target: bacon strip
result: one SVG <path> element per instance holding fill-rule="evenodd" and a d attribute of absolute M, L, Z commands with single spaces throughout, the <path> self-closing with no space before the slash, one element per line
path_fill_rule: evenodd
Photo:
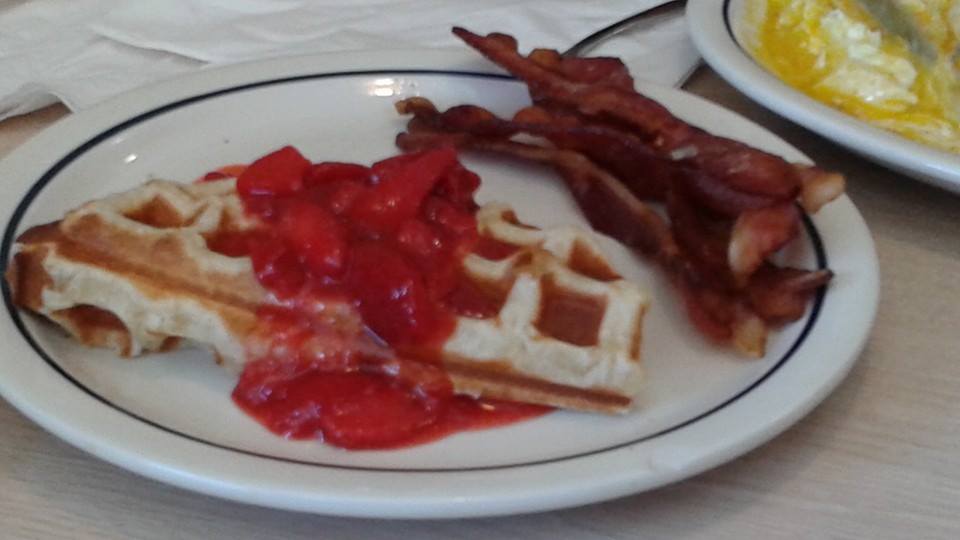
<path fill-rule="evenodd" d="M 481 137 L 509 137 L 519 132 L 546 138 L 561 148 L 580 152 L 618 177 L 636 196 L 646 200 L 663 200 L 668 186 L 672 182 L 676 167 L 658 155 L 643 141 L 627 132 L 603 125 L 584 125 L 575 117 L 563 116 L 539 107 L 528 107 L 517 112 L 512 121 L 500 119 L 485 109 L 471 105 L 459 105 L 440 112 L 426 98 L 417 97 L 399 101 L 395 106 L 400 114 L 414 114 L 417 124 L 423 124 L 437 131 L 450 132 L 462 132 Z"/>
<path fill-rule="evenodd" d="M 740 278 L 752 275 L 763 263 L 769 254 L 777 251 L 796 237 L 799 231 L 800 214 L 794 202 L 786 202 L 774 206 L 746 211 L 736 219 L 730 237 L 727 258 L 731 272 Z"/>
<path fill-rule="evenodd" d="M 763 318 L 773 324 L 781 324 L 799 319 L 804 313 L 809 302 L 819 289 L 829 283 L 833 275 L 830 270 L 809 271 L 792 268 L 780 268 L 766 263 L 753 275 L 746 289 L 746 294 L 752 308 Z"/>
<path fill-rule="evenodd" d="M 634 85 L 633 79 L 626 67 L 620 59 L 609 57 L 566 57 L 559 54 L 556 50 L 539 48 L 534 50 L 528 55 L 528 59 L 566 79 L 589 84 L 601 84 L 628 89 L 632 89 Z M 516 48 L 515 42 L 512 47 Z"/>
<path fill-rule="evenodd" d="M 692 126 L 674 116 L 666 107 L 622 84 L 589 83 L 563 76 L 518 53 L 515 40 L 501 34 L 480 36 L 460 27 L 454 27 L 453 33 L 486 57 L 527 83 L 535 103 L 545 100 L 559 103 L 572 108 L 588 116 L 607 117 L 623 123 L 645 137 L 664 154 L 678 161 L 690 161 L 699 169 L 722 180 L 736 190 L 754 194 L 791 199 L 799 193 L 805 180 L 835 184 L 840 177 L 816 168 L 790 164 L 778 157 L 726 138 L 715 136 Z"/>
<path fill-rule="evenodd" d="M 500 119 L 485 109 L 472 105 L 458 105 L 440 113 L 428 99 L 420 97 L 404 99 L 395 105 L 401 114 L 414 114 L 417 124 L 422 123 L 435 130 L 447 132 L 463 132 L 482 137 L 509 137 L 517 133 L 525 133 L 546 138 L 559 147 L 580 152 L 619 178 L 635 194 L 643 200 L 663 201 L 670 185 L 678 181 L 699 206 L 735 219 L 743 211 L 765 208 L 777 204 L 780 199 L 736 191 L 714 177 L 692 167 L 682 166 L 663 158 L 637 136 L 617 127 L 596 123 L 586 123 L 578 117 L 560 114 L 537 106 L 520 109 L 511 121 Z"/>

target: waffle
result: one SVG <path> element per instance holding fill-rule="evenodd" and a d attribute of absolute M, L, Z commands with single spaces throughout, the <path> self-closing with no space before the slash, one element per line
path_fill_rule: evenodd
<path fill-rule="evenodd" d="M 267 292 L 256 282 L 249 259 L 228 257 L 208 250 L 206 240 L 224 232 L 242 230 L 255 224 L 245 216 L 232 179 L 188 185 L 155 179 L 136 189 L 93 201 L 67 213 L 61 221 L 28 229 L 18 240 L 19 249 L 7 274 L 17 305 L 41 314 L 63 326 L 75 338 L 86 345 L 111 348 L 126 357 L 173 348 L 184 339 L 211 346 L 218 358 L 237 371 L 241 368 L 245 352 L 242 337 L 254 328 L 256 307 L 267 298 Z"/>
<path fill-rule="evenodd" d="M 29 229 L 18 240 L 18 250 L 7 273 L 16 304 L 53 320 L 84 345 L 111 348 L 124 357 L 170 349 L 185 341 L 211 348 L 219 362 L 237 373 L 243 368 L 248 338 L 256 328 L 256 307 L 274 300 L 256 281 L 249 258 L 226 256 L 207 248 L 212 239 L 257 225 L 245 215 L 232 178 L 189 185 L 156 179 L 138 188 L 84 204 L 59 221 Z M 500 309 L 493 317 L 459 317 L 452 336 L 444 343 L 442 357 L 457 393 L 590 411 L 623 412 L 629 408 L 641 382 L 640 353 L 642 319 L 647 307 L 647 297 L 634 285 L 618 277 L 586 231 L 567 227 L 542 230 L 521 224 L 507 206 L 490 203 L 477 212 L 480 235 L 513 247 L 508 257 L 496 258 L 470 254 L 464 260 L 464 275 L 499 299 Z"/>
<path fill-rule="evenodd" d="M 472 279 L 502 293 L 502 305 L 495 318 L 459 318 L 454 333 L 444 345 L 446 366 L 458 391 L 582 410 L 620 412 L 628 409 L 642 379 L 640 365 L 641 325 L 648 303 L 645 295 L 633 284 L 622 279 L 612 269 L 590 235 L 574 226 L 542 230 L 521 224 L 508 206 L 494 203 L 483 206 L 476 215 L 480 234 L 520 249 L 500 261 L 471 254 L 464 259 L 464 271 Z"/>

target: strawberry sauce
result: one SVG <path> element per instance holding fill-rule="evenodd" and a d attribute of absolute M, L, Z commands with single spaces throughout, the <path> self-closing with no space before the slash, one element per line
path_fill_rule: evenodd
<path fill-rule="evenodd" d="M 453 148 L 401 155 L 367 166 L 330 162 L 312 164 L 290 145 L 261 158 L 242 170 L 231 166 L 246 212 L 258 216 L 264 225 L 252 232 L 223 234 L 207 240 L 210 249 L 232 256 L 250 255 L 258 281 L 277 299 L 277 305 L 263 306 L 247 351 L 251 357 L 232 395 L 238 405 L 275 434 L 296 439 L 320 439 L 337 446 L 354 449 L 393 448 L 426 443 L 460 431 L 494 427 L 541 415 L 549 408 L 456 396 L 439 359 L 442 346 L 454 329 L 457 316 L 488 317 L 497 314 L 498 293 L 463 277 L 462 258 L 474 251 L 494 251 L 477 234 L 474 194 L 481 179 L 460 164 Z M 204 177 L 213 180 L 228 171 L 218 171 Z"/>

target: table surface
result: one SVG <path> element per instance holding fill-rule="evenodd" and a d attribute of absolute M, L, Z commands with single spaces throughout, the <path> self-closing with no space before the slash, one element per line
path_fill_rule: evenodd
<path fill-rule="evenodd" d="M 126 539 L 131 538 L 416 538 L 420 539 L 559 538 L 614 539 L 644 537 L 669 538 L 959 538 L 960 526 L 960 197 L 920 184 L 864 160 L 754 104 L 708 69 L 702 69 L 688 84 L 688 89 L 738 112 L 777 133 L 823 166 L 847 174 L 849 195 L 863 214 L 875 238 L 882 276 L 880 309 L 873 332 L 861 357 L 846 380 L 817 409 L 779 437 L 740 458 L 694 478 L 655 491 L 580 508 L 523 516 L 451 521 L 382 521 L 316 516 L 248 506 L 200 495 L 146 479 L 94 458 L 47 433 L 0 400 L 0 538 Z M 0 155 L 4 155 L 67 112 L 59 106 L 0 122 Z"/>

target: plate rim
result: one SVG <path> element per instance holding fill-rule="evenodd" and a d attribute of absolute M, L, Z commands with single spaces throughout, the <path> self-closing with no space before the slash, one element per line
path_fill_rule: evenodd
<path fill-rule="evenodd" d="M 746 0 L 705 0 L 688 3 L 686 15 L 693 42 L 705 60 L 713 69 L 738 90 L 771 111 L 813 131 L 819 135 L 886 167 L 895 169 L 915 179 L 960 194 L 960 156 L 916 142 L 863 121 L 820 102 L 791 87 L 757 63 L 736 38 L 730 13 L 734 2 Z"/>
<path fill-rule="evenodd" d="M 28 403 L 4 378 L 0 378 L 0 390 L 7 399 L 36 422 L 71 443 L 101 458 L 148 477 L 209 494 L 267 506 L 345 515 L 385 517 L 460 517 L 524 512 L 564 507 L 619 496 L 681 479 L 731 459 L 780 432 L 818 403 L 843 377 L 854 362 L 867 337 L 876 309 L 876 280 L 868 276 L 866 282 L 872 282 L 873 307 L 868 306 L 860 343 L 854 343 L 843 369 L 833 373 L 831 379 L 813 395 L 807 395 L 802 406 L 793 408 L 780 418 L 770 419 L 771 425 L 737 441 L 739 448 L 716 453 L 705 460 L 703 455 L 687 466 L 661 472 L 654 481 L 642 474 L 613 481 L 587 483 L 576 490 L 531 486 L 508 494 L 496 489 L 450 500 L 421 493 L 416 503 L 391 501 L 396 492 L 341 498 L 321 493 L 304 494 L 280 488 L 270 493 L 252 491 L 241 480 L 219 477 L 203 478 L 188 470 L 178 470 L 169 463 L 145 463 L 133 456 L 98 446 L 97 441 L 56 419 L 46 417 Z M 134 91 L 72 116 L 52 126 L 0 162 L 0 173 L 23 166 L 29 170 L 32 162 L 52 139 L 59 137 L 62 142 L 55 147 L 73 146 L 63 132 L 82 134 L 88 125 L 126 116 L 126 111 L 144 109 L 144 104 L 173 102 L 168 96 L 196 90 L 198 86 L 217 86 L 234 79 L 258 76 L 297 73 L 309 67 L 315 73 L 318 64 L 358 66 L 371 61 L 378 63 L 382 72 L 401 70 L 390 62 L 411 65 L 405 50 L 392 52 L 322 55 L 289 59 L 283 62 L 253 62 L 216 70 L 208 70 L 141 91 Z M 472 60 L 461 52 L 416 51 L 416 65 L 428 64 L 445 72 L 451 71 L 450 65 L 469 65 Z M 842 202 L 858 219 L 867 240 L 867 274 L 876 273 L 876 255 L 862 219 L 845 197 Z M 489 471 L 445 471 L 439 474 L 477 480 L 477 473 L 490 475 Z M 405 475 L 419 475 L 429 481 L 437 472 L 409 472 Z M 557 468 L 557 464 L 535 464 L 524 469 Z M 612 452 L 628 453 L 632 445 Z M 192 463 L 188 456 L 182 456 L 185 463 Z M 487 66 L 481 72 L 488 74 L 492 72 Z M 753 129 L 766 130 L 750 122 Z M 0 373 L 6 370 L 4 363 L 0 363 Z M 371 474 L 388 475 L 392 473 L 378 472 Z"/>

